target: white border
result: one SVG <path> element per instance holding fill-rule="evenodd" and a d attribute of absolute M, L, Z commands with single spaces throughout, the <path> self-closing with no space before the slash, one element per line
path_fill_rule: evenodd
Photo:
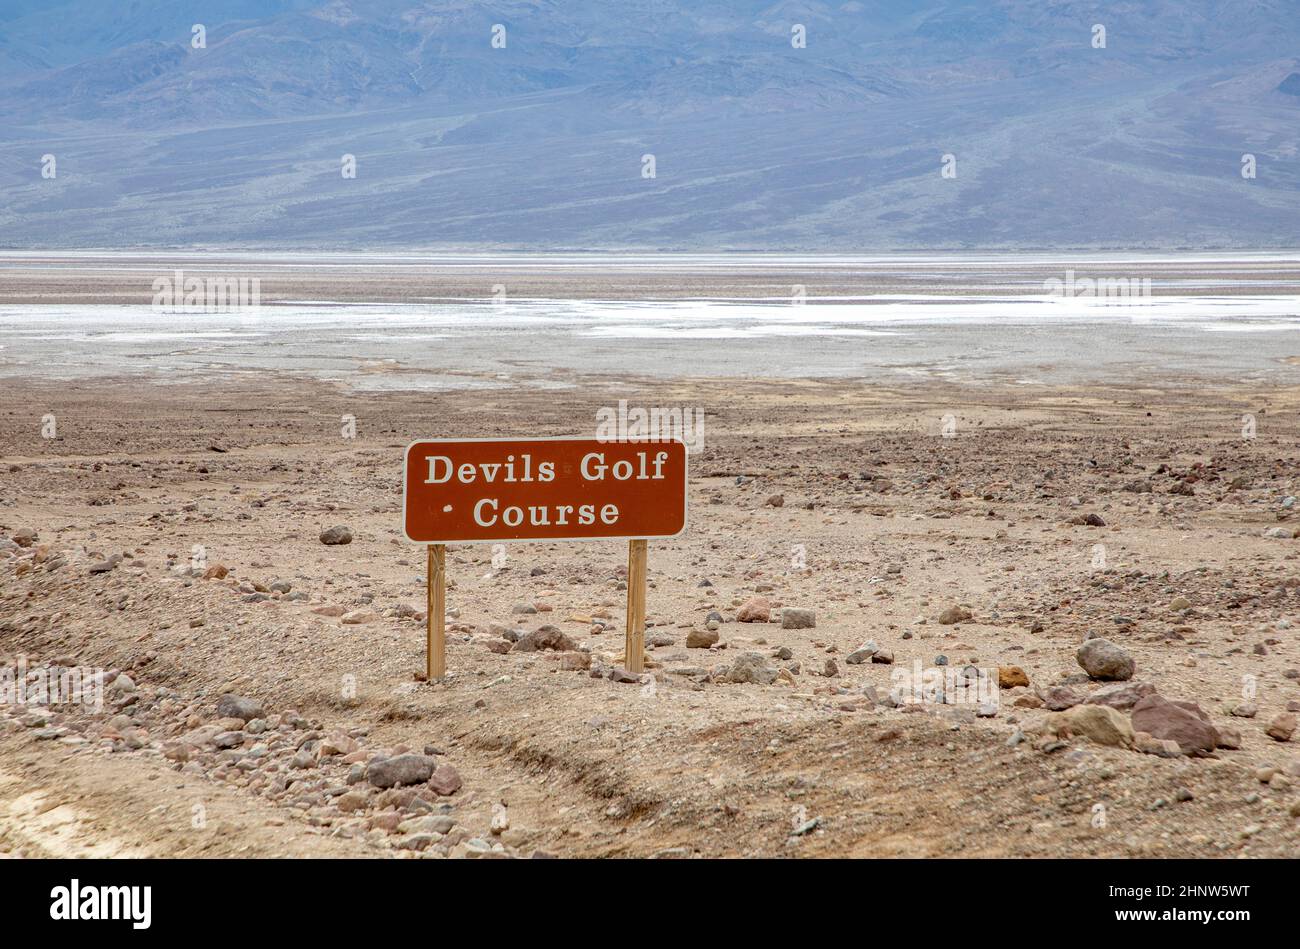
<path fill-rule="evenodd" d="M 422 438 L 408 444 L 404 452 L 401 484 L 403 496 L 402 513 L 402 535 L 409 542 L 422 545 L 443 544 L 517 544 L 616 541 L 640 539 L 669 539 L 682 536 L 689 528 L 689 450 L 684 439 L 648 439 L 641 441 L 612 439 L 604 441 L 594 437 L 558 436 L 543 436 L 531 438 L 503 437 L 475 438 Z M 409 459 L 410 451 L 416 446 L 428 442 L 453 444 L 460 443 L 554 442 L 596 442 L 600 444 L 620 444 L 647 445 L 675 443 L 683 445 L 683 519 L 681 528 L 675 534 L 651 535 L 608 535 L 562 538 L 497 538 L 473 540 L 415 540 L 406 533 L 407 494 Z"/>

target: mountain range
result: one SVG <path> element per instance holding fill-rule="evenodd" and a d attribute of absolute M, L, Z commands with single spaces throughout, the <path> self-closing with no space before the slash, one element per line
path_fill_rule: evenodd
<path fill-rule="evenodd" d="M 544 0 L 0 0 L 0 247 L 119 247 L 744 249 L 842 252 L 883 249 L 1166 248 L 1300 247 L 1300 0 L 1157 0 L 1089 3 L 1072 0 L 919 0 L 824 2 Z M 345 155 L 354 158 L 356 177 L 344 177 Z"/>

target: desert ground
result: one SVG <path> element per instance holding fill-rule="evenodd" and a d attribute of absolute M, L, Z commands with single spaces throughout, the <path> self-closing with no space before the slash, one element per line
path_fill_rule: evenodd
<path fill-rule="evenodd" d="M 48 666 L 99 669 L 104 705 L 0 705 L 0 853 L 8 856 L 731 857 L 1293 857 L 1300 848 L 1300 571 L 1300 385 L 1167 374 L 1102 385 L 711 376 L 685 365 L 675 377 L 570 373 L 550 388 L 499 380 L 480 387 L 369 390 L 291 370 L 56 378 L 7 375 L 0 385 L 0 660 L 36 678 Z M 700 407 L 705 413 L 704 447 L 690 455 L 690 529 L 679 538 L 650 541 L 646 676 L 624 673 L 625 543 L 523 544 L 448 549 L 448 677 L 424 682 L 425 549 L 402 538 L 402 450 L 419 437 L 592 435 L 597 411 L 625 399 L 632 405 Z M 913 668 L 992 678 L 994 701 L 900 692 L 899 673 Z M 322 531 L 345 526 L 352 542 L 323 544 Z"/>

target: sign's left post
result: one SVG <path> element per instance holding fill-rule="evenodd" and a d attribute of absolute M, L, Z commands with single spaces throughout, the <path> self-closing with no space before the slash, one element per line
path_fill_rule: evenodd
<path fill-rule="evenodd" d="M 429 682 L 441 679 L 446 675 L 445 606 L 445 544 L 430 544 L 427 548 L 427 564 L 426 575 L 427 587 L 426 632 L 426 675 Z"/>

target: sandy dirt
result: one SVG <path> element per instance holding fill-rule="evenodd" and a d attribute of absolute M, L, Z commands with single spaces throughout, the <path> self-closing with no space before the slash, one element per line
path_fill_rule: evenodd
<path fill-rule="evenodd" d="M 577 380 L 567 389 L 364 393 L 283 373 L 194 377 L 184 383 L 6 381 L 0 398 L 0 553 L 0 657 L 104 670 L 105 706 L 0 706 L 0 851 L 9 855 L 732 856 L 1292 856 L 1300 843 L 1300 733 L 1284 742 L 1266 732 L 1300 702 L 1298 507 L 1300 389 L 1179 385 L 1105 389 L 934 385 L 894 389 L 843 381 Z M 623 644 L 625 544 L 509 545 L 503 566 L 486 545 L 450 549 L 448 679 L 423 683 L 424 550 L 401 538 L 401 450 L 418 437 L 592 434 L 599 407 L 631 405 L 701 407 L 706 413 L 705 448 L 691 457 L 689 533 L 650 545 L 648 676 L 613 682 Z M 1088 634 L 1116 643 L 1164 698 L 1196 703 L 1229 744 L 1196 756 L 1085 737 L 1040 703 L 1062 685 L 1079 701 L 1107 686 L 1084 673 L 1075 654 Z M 998 690 L 996 715 L 965 704 L 891 705 L 891 673 L 942 658 L 1030 683 Z M 404 789 L 374 787 L 375 764 L 408 751 L 437 771 Z M 551 623 L 573 641 L 571 650 L 519 653 L 509 638 Z M 738 657 L 751 652 L 776 676 L 771 684 L 727 681 Z M 262 706 L 250 721 L 216 711 L 226 693 Z M 781 628 L 782 607 L 815 610 L 815 628 Z M 737 622 L 742 606 L 761 596 L 772 622 Z M 688 635 L 707 639 L 710 612 L 723 614 L 713 647 L 687 648 Z M 350 545 L 322 545 L 318 535 L 335 524 L 351 529 Z M 848 660 L 868 640 L 894 662 Z M 341 437 L 342 416 L 357 417 L 356 438 Z M 44 415 L 57 419 L 57 438 L 42 438 Z M 1242 438 L 1242 415 L 1255 416 L 1255 437 Z M 970 618 L 938 622 L 955 605 Z"/>

